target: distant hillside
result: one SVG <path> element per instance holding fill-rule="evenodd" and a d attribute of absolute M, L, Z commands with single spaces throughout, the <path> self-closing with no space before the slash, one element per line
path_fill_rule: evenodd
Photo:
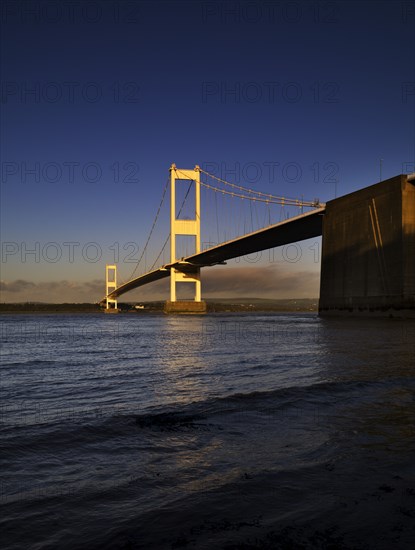
<path fill-rule="evenodd" d="M 207 299 L 208 312 L 227 312 L 270 311 L 317 311 L 318 307 L 318 299 L 282 299 L 278 300 L 255 298 L 243 298 L 237 299 L 233 298 L 231 299 Z M 67 303 L 57 304 L 33 302 L 28 302 L 24 303 L 0 303 L 0 313 L 98 313 L 103 310 L 98 304 L 88 303 Z M 135 309 L 136 302 L 119 302 L 118 307 L 124 312 L 128 312 L 140 314 L 163 311 L 164 305 L 164 301 L 154 301 L 150 302 L 141 302 L 145 309 Z"/>
<path fill-rule="evenodd" d="M 207 300 L 208 308 L 209 311 L 318 311 L 318 298 L 308 299 L 282 299 L 278 300 L 254 298 L 243 298 L 240 299 Z"/>
<path fill-rule="evenodd" d="M 33 302 L 28 302 L 24 303 L 0 303 L 0 313 L 99 313 L 100 309 L 99 305 L 90 303 L 67 303 L 57 304 Z"/>

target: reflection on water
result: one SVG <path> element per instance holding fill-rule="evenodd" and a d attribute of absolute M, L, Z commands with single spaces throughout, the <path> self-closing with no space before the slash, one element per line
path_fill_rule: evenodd
<path fill-rule="evenodd" d="M 231 548 L 237 548 L 250 538 L 265 546 L 316 547 L 318 539 L 323 547 L 410 548 L 415 504 L 411 490 L 413 450 L 415 323 L 392 320 L 352 320 L 320 319 L 311 314 L 219 315 L 187 317 L 155 316 L 3 316 L 2 392 L 4 397 L 1 421 L 3 444 L 2 524 L 7 548 Z"/>

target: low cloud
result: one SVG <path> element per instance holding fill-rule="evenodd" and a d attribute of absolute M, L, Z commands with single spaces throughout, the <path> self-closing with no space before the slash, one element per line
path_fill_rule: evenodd
<path fill-rule="evenodd" d="M 202 286 L 204 294 L 208 296 L 225 298 L 230 297 L 288 298 L 295 297 L 316 297 L 319 292 L 319 272 L 310 271 L 290 271 L 279 266 L 253 266 L 251 267 L 227 267 L 206 272 L 203 278 Z"/>
<path fill-rule="evenodd" d="M 31 282 L 20 279 L 9 283 L 5 281 L 0 281 L 0 291 L 3 292 L 17 293 L 31 289 L 36 286 L 33 282 Z"/>
<path fill-rule="evenodd" d="M 228 266 L 202 270 L 202 293 L 204 297 L 212 299 L 219 298 L 240 298 L 245 297 L 256 298 L 297 298 L 316 297 L 319 293 L 319 272 L 311 270 L 298 270 L 290 269 L 284 266 L 270 265 L 266 266 Z M 57 303 L 62 302 L 96 302 L 102 299 L 105 294 L 105 281 L 100 279 L 83 282 L 70 281 L 66 280 L 37 283 L 20 279 L 11 282 L 1 281 L 0 285 L 1 301 L 13 302 L 38 301 Z M 120 301 L 129 301 L 162 300 L 168 299 L 169 293 L 169 280 L 165 279 L 155 283 L 141 287 L 120 297 Z"/>
<path fill-rule="evenodd" d="M 99 280 L 95 280 L 84 283 L 64 280 L 60 281 L 41 282 L 37 283 L 20 279 L 12 282 L 0 281 L 1 301 L 33 301 L 56 302 L 65 302 L 69 301 L 78 302 L 92 302 L 97 301 L 97 297 L 101 297 L 105 294 L 103 281 Z"/>

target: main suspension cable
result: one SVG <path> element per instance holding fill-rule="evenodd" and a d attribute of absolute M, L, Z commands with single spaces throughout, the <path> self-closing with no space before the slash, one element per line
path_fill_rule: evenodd
<path fill-rule="evenodd" d="M 251 194 L 257 195 L 261 197 L 266 197 L 269 199 L 284 201 L 295 201 L 298 199 L 285 198 L 285 197 L 268 194 L 245 187 L 227 181 L 214 175 L 207 172 L 201 168 L 199 168 L 200 172 L 224 184 L 229 186 Z M 309 201 L 304 201 L 301 203 L 305 206 L 309 204 L 310 206 L 320 204 L 318 200 L 313 202 Z"/>
<path fill-rule="evenodd" d="M 250 201 L 257 202 L 261 202 L 269 204 L 279 204 L 291 206 L 307 206 L 314 207 L 323 206 L 322 204 L 316 201 L 313 202 L 309 201 L 303 201 L 299 199 L 291 199 L 280 197 L 276 197 L 269 195 L 264 195 L 267 197 L 273 197 L 271 198 L 267 198 L 253 197 L 236 193 L 210 185 L 206 183 L 201 181 L 200 185 L 213 191 L 239 198 Z"/>
<path fill-rule="evenodd" d="M 157 263 L 165 248 L 171 236 L 171 233 L 169 233 L 165 241 L 161 250 L 156 259 L 152 265 L 149 271 L 151 272 Z M 181 213 L 186 201 L 190 191 L 193 180 L 191 180 L 188 188 L 178 213 L 177 216 L 180 216 Z"/>
<path fill-rule="evenodd" d="M 134 269 L 129 279 L 130 280 L 132 279 L 134 274 L 139 266 L 142 259 L 147 249 L 150 240 L 154 230 L 156 224 L 162 207 L 167 190 L 169 182 L 169 180 L 167 180 L 165 185 L 160 203 L 154 220 L 148 237 L 145 245 Z"/>

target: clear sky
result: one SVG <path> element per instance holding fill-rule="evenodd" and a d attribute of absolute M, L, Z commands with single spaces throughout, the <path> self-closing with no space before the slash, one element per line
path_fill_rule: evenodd
<path fill-rule="evenodd" d="M 135 266 L 127 259 L 139 257 L 157 210 L 171 163 L 186 169 L 198 164 L 233 182 L 275 194 L 328 200 L 392 176 L 415 171 L 415 11 L 414 2 L 386 1 L 222 1 L 120 1 L 70 2 L 5 0 L 1 5 L 1 179 L 2 301 L 97 301 L 104 293 L 105 263 L 118 259 L 120 279 L 128 279 Z M 204 296 L 317 297 L 319 269 L 317 240 L 300 244 L 301 256 L 296 262 L 295 248 L 264 255 L 204 271 Z M 164 284 L 136 291 L 124 299 L 168 298 Z M 166 209 L 153 249 L 159 249 L 169 222 Z"/>

